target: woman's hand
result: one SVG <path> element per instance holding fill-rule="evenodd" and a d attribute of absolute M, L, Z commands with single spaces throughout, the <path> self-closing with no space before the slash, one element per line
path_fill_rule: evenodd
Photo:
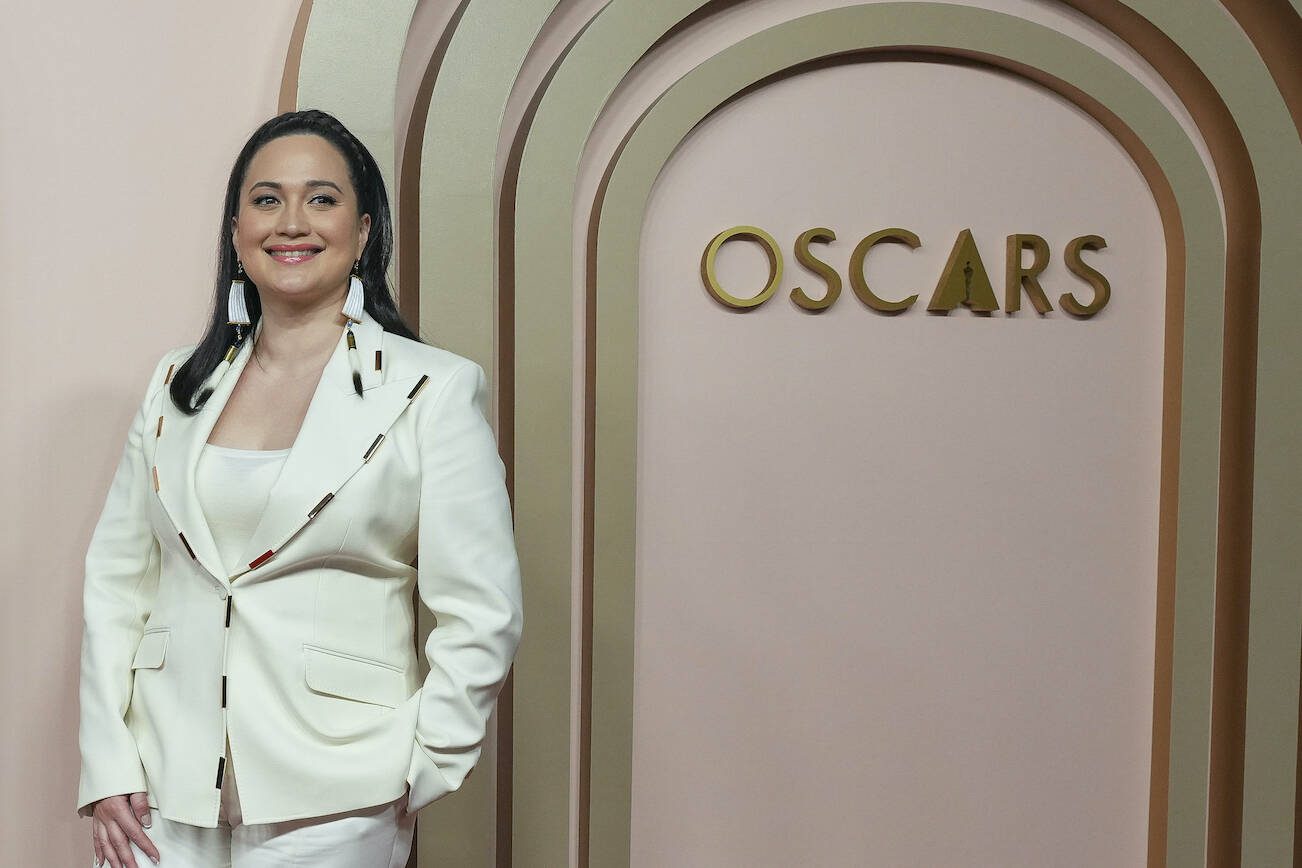
<path fill-rule="evenodd" d="M 108 865 L 114 868 L 140 868 L 132 853 L 130 845 L 132 841 L 158 865 L 160 856 L 158 850 L 145 833 L 142 823 L 149 821 L 150 809 L 145 791 L 128 794 L 111 796 L 101 799 L 95 804 L 92 821 L 92 830 L 96 865 Z"/>

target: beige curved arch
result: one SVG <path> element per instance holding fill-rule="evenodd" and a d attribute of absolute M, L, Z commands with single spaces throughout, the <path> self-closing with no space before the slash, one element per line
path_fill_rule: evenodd
<path fill-rule="evenodd" d="M 1130 151 L 1153 187 L 1155 197 L 1163 207 L 1163 216 L 1169 243 L 1174 242 L 1174 251 L 1183 248 L 1178 211 L 1160 172 L 1155 172 L 1156 163 L 1137 137 L 1122 124 L 1096 100 L 1092 100 L 1077 89 L 1023 64 L 983 54 L 982 59 L 1014 70 L 1069 97 L 1096 116 Z M 1174 477 L 1178 466 L 1179 416 L 1173 402 L 1168 402 L 1164 428 L 1163 490 L 1164 494 L 1163 551 L 1162 577 L 1159 583 L 1159 593 L 1162 597 L 1159 607 L 1166 619 L 1159 627 L 1159 636 L 1170 634 L 1173 619 L 1175 530 L 1174 509 L 1175 492 Z M 1164 836 L 1166 824 L 1161 818 L 1165 818 L 1168 797 L 1165 740 L 1162 714 L 1155 715 L 1154 785 L 1151 803 L 1156 822 L 1152 825 L 1156 833 L 1151 843 L 1152 852 L 1164 854 L 1166 850 Z M 606 474 L 620 481 L 607 484 L 616 488 L 628 482 L 624 469 L 629 465 L 631 432 L 623 431 L 613 437 L 607 437 L 593 446 L 600 462 L 602 453 L 611 456 Z M 639 196 L 650 189 L 648 183 L 639 189 L 639 194 L 632 194 L 635 204 L 615 209 L 621 215 L 610 235 L 618 239 L 635 238 L 638 233 L 635 227 L 640 216 Z M 1181 379 L 1180 370 L 1182 326 L 1167 329 L 1172 342 L 1167 345 L 1167 388 L 1179 393 Z M 633 304 L 626 291 L 614 303 L 621 310 L 609 316 L 620 321 L 620 326 L 614 328 L 615 336 L 610 342 L 621 349 L 629 346 L 629 315 L 627 308 Z M 617 646 L 615 636 L 628 627 L 628 621 L 617 616 L 606 617 L 599 611 L 594 613 L 593 620 L 599 630 L 603 623 L 613 621 L 617 626 L 602 636 L 594 636 L 593 643 L 608 648 Z M 1159 639 L 1158 658 L 1158 682 L 1155 686 L 1155 701 L 1163 708 L 1169 691 L 1169 683 L 1164 683 L 1163 674 L 1169 674 L 1169 646 L 1164 649 Z M 622 375 L 602 390 L 600 395 L 590 394 L 585 403 L 589 406 L 611 403 L 611 394 L 624 394 L 633 390 L 633 384 Z M 1182 274 L 1175 274 L 1172 280 L 1168 298 L 1172 307 L 1168 308 L 1169 325 L 1182 324 Z M 600 284 L 627 287 L 635 284 L 635 271 L 626 267 L 589 284 L 589 291 L 596 296 Z M 631 551 L 631 540 L 623 538 L 617 533 L 608 547 L 601 537 L 600 519 L 594 520 L 594 531 L 598 536 L 591 547 L 596 551 L 611 550 L 626 555 Z M 603 356 L 599 348 L 596 354 L 590 356 L 589 369 L 627 371 L 629 367 L 627 360 L 614 361 L 613 357 Z M 603 564 L 598 553 L 596 571 L 604 567 L 619 578 L 613 580 L 621 583 L 631 581 L 631 563 Z M 629 414 L 621 408 L 616 410 L 600 424 L 591 419 L 592 428 L 599 426 L 604 431 L 619 427 L 618 418 L 628 419 Z M 603 704 L 600 696 L 594 696 L 594 704 L 602 708 L 601 719 L 627 720 L 627 713 Z M 624 514 L 625 505 L 631 511 L 631 505 L 624 502 L 610 521 L 624 531 L 631 527 L 630 519 Z M 589 224 L 589 260 L 596 256 L 600 262 L 604 257 L 595 242 L 596 226 L 594 221 Z M 587 513 L 591 516 L 609 516 L 612 511 L 609 497 L 602 505 L 591 505 Z M 617 665 L 613 681 L 622 685 L 632 670 Z M 813 36 L 812 30 L 788 38 L 795 44 L 807 44 Z M 604 806 L 612 803 L 612 793 L 607 789 L 593 802 Z M 609 847 L 602 847 L 603 861 L 612 857 L 621 845 L 617 843 Z M 1168 260 L 1172 269 L 1183 270 L 1184 264 L 1177 255 Z M 600 482 L 591 482 L 593 501 L 602 496 Z M 958 55 L 964 54 L 964 48 L 932 48 L 928 51 L 944 51 Z M 631 242 L 623 243 L 617 240 L 615 244 L 625 256 L 629 255 Z M 601 332 L 601 305 L 597 303 L 597 333 Z M 708 86 L 708 82 L 699 78 L 693 84 L 696 89 Z M 608 578 L 601 596 L 609 598 L 611 594 Z M 668 154 L 663 145 L 652 161 Z M 773 40 L 766 45 L 769 53 L 778 49 Z M 611 754 L 610 745 L 603 745 L 601 751 L 607 755 Z M 631 602 L 622 595 L 615 606 Z M 616 824 L 615 820 L 606 811 L 607 824 Z M 621 744 L 626 743 L 626 737 L 613 736 Z M 595 475 L 602 475 L 602 466 L 598 464 Z M 605 440 L 614 440 L 614 450 Z M 829 24 L 829 33 L 837 29 Z M 662 109 L 659 103 L 652 113 Z M 643 181 L 649 173 L 643 170 Z M 621 686 L 615 691 L 623 695 Z M 594 821 L 594 829 L 602 825 Z M 983 22 L 989 28 L 992 22 Z M 1204 240 L 1211 240 L 1205 233 Z"/>
<path fill-rule="evenodd" d="M 541 359 L 563 359 L 574 336 L 566 318 L 548 307 L 567 303 L 568 288 L 544 279 L 545 287 L 530 286 L 532 297 L 517 310 L 515 280 L 517 265 L 528 268 L 534 264 L 534 250 L 546 241 L 532 236 L 498 247 L 496 259 L 503 275 L 500 298 L 495 301 L 497 319 L 506 324 L 479 352 L 497 358 L 499 399 L 497 403 L 499 434 L 507 434 L 504 458 L 511 467 L 518 461 L 525 471 L 517 480 L 516 504 L 526 509 L 518 525 L 522 554 L 540 567 L 534 571 L 536 593 L 559 602 L 558 614 L 569 611 L 569 604 L 561 602 L 568 593 L 568 563 L 560 540 L 569 538 L 568 520 L 541 516 L 546 510 L 564 509 L 569 499 L 567 478 L 570 465 L 568 425 L 555 410 L 556 399 L 568 391 L 562 370 L 548 369 L 553 382 L 540 382 L 537 372 L 527 369 Z M 1297 154 L 1264 145 L 1261 130 L 1270 126 L 1266 108 L 1245 116 L 1242 108 L 1260 88 L 1260 76 L 1253 78 L 1247 69 L 1257 57 L 1222 34 L 1213 20 L 1221 11 L 1212 0 L 1197 0 L 1173 10 L 1158 0 L 1132 0 L 1127 5 L 1113 0 L 1065 0 L 1064 5 L 1077 9 L 1129 43 L 1152 64 L 1191 107 L 1199 107 L 1198 129 L 1215 142 L 1223 166 L 1237 164 L 1239 169 L 1222 173 L 1227 186 L 1256 190 L 1256 178 L 1240 133 L 1236 146 L 1235 118 L 1215 105 L 1225 106 L 1218 88 L 1232 100 L 1239 118 L 1257 122 L 1248 139 L 1263 182 L 1264 197 L 1271 209 L 1268 226 L 1279 225 L 1280 202 L 1289 200 L 1288 167 L 1298 166 Z M 548 76 L 529 81 L 523 91 L 539 115 L 518 126 L 503 126 L 503 133 L 514 136 L 521 128 L 515 158 L 525 177 L 512 179 L 500 197 L 477 185 L 473 192 L 438 203 L 451 214 L 495 213 L 494 224 L 512 223 L 518 204 L 521 216 L 538 214 L 536 198 L 553 196 L 559 204 L 566 186 L 538 185 L 535 171 L 576 145 L 576 139 L 554 140 L 558 131 L 567 128 L 586 131 L 600 111 L 601 100 L 616 85 L 637 58 L 677 23 L 690 15 L 702 21 L 721 8 L 748 5 L 737 0 L 708 3 L 668 0 L 644 7 L 640 16 L 612 14 L 628 11 L 627 4 L 616 3 L 595 22 L 587 19 L 576 30 L 577 38 L 565 45 L 565 57 L 552 65 Z M 1243 753 L 1233 748 L 1235 736 L 1242 738 L 1246 639 L 1246 554 L 1251 545 L 1242 544 L 1236 558 L 1228 546 L 1220 568 L 1229 579 L 1220 586 L 1225 593 L 1217 602 L 1219 650 L 1229 650 L 1230 665 L 1223 665 L 1217 670 L 1215 697 L 1221 710 L 1216 716 L 1215 735 L 1226 746 L 1213 761 L 1219 785 L 1212 794 L 1208 851 L 1234 860 L 1220 864 L 1238 864 L 1239 848 L 1235 846 L 1240 822 L 1234 817 L 1243 801 Z M 570 791 L 569 809 L 565 804 L 566 784 L 553 761 L 538 762 L 525 751 L 512 758 L 508 750 L 499 757 L 500 782 L 506 791 L 498 790 L 498 864 L 510 864 L 512 836 L 520 839 L 528 859 L 541 859 L 529 864 L 561 864 L 568 849 L 570 861 L 586 854 L 587 800 Z M 517 692 L 525 706 L 516 708 L 516 717 L 546 736 L 551 747 L 565 744 L 565 723 L 559 731 L 545 719 L 558 708 L 548 697 L 568 688 L 558 665 L 568 661 L 569 642 L 567 629 L 560 629 L 556 638 L 534 644 L 517 664 L 517 673 L 527 676 Z M 1224 5 L 1252 37 L 1294 118 L 1299 117 L 1299 100 L 1289 72 L 1297 66 L 1279 51 L 1280 34 L 1295 33 L 1296 12 L 1281 0 L 1268 0 L 1256 5 L 1237 0 L 1223 0 Z M 1272 395 L 1270 431 L 1278 431 L 1288 412 L 1297 412 L 1297 397 L 1289 398 L 1286 388 L 1288 351 L 1279 338 L 1288 332 L 1288 322 L 1297 323 L 1298 316 L 1276 303 L 1272 320 L 1262 320 L 1263 351 L 1270 349 L 1271 368 L 1261 370 L 1270 377 L 1259 385 Z M 1275 623 L 1254 648 L 1292 647 L 1293 661 L 1278 666 L 1256 663 L 1257 670 L 1268 673 L 1276 693 L 1292 691 L 1294 718 L 1287 736 L 1302 748 L 1296 737 L 1298 658 L 1298 618 L 1294 612 L 1282 625 Z M 1279 785 L 1275 774 L 1267 787 L 1257 787 L 1246 797 L 1261 805 L 1266 792 L 1268 813 L 1255 809 L 1256 822 L 1270 833 L 1243 837 L 1241 851 L 1247 864 L 1277 864 L 1281 822 L 1277 810 Z M 515 33 L 527 45 L 542 34 L 531 11 L 519 16 L 513 11 L 531 0 L 516 5 L 496 0 L 468 0 L 470 6 L 487 15 L 496 14 L 500 33 Z M 1227 385 L 1252 373 L 1250 364 L 1243 364 L 1244 341 L 1255 344 L 1256 333 L 1242 322 L 1245 312 L 1231 312 L 1231 327 L 1225 334 Z M 441 118 L 499 111 L 507 95 L 467 92 L 461 99 L 442 108 Z M 1267 492 L 1257 491 L 1258 505 L 1281 505 L 1296 471 L 1281 467 L 1278 450 L 1272 447 L 1273 467 Z M 1242 475 L 1225 489 L 1231 502 L 1237 494 L 1239 525 L 1234 524 L 1234 508 L 1221 514 L 1230 523 L 1227 541 L 1245 543 L 1244 500 L 1251 507 L 1251 474 L 1246 498 Z M 1295 274 L 1294 259 L 1279 255 L 1280 243 L 1275 232 L 1264 267 L 1273 273 L 1264 286 L 1287 286 L 1286 274 Z M 1214 86 L 1198 68 L 1219 51 L 1226 63 L 1238 63 L 1245 73 L 1228 84 L 1221 66 Z M 453 38 L 479 47 L 479 56 L 498 47 L 484 31 L 459 27 Z M 431 64 L 447 75 L 474 75 L 463 57 L 440 57 L 433 51 Z M 1258 726 L 1256 757 L 1272 757 L 1275 752 L 1265 749 L 1267 734 L 1279 744 L 1278 717 Z M 551 22 L 593 7 L 593 0 L 561 1 L 546 21 Z M 343 4 L 327 6 L 317 4 L 315 15 L 356 16 L 358 11 Z M 1251 466 L 1251 454 L 1221 449 L 1215 460 Z M 286 88 L 297 83 L 298 59 L 291 44 L 284 82 Z M 522 155 L 526 141 L 535 131 L 542 134 L 528 146 L 541 154 L 534 167 L 527 166 Z M 1271 538 L 1271 559 L 1278 563 L 1295 543 L 1281 544 L 1277 535 Z M 431 259 L 430 265 L 421 270 L 440 269 L 436 274 L 454 274 L 445 259 Z M 1262 600 L 1282 600 L 1279 583 L 1263 585 L 1270 594 Z M 480 266 L 478 257 L 464 263 L 460 269 L 469 276 Z M 578 840 L 565 847 L 563 838 L 571 821 Z M 1252 435 L 1241 430 L 1228 439 L 1251 445 Z M 304 0 L 299 21 L 305 31 L 307 13 L 312 9 L 311 0 Z M 1278 714 L 1278 701 L 1272 705 L 1259 699 L 1258 706 L 1269 709 L 1260 714 Z M 293 108 L 293 97 L 282 87 L 282 108 Z M 517 442 L 514 433 L 517 425 L 530 432 L 530 438 Z M 507 54 L 500 62 L 522 68 L 524 62 Z M 1286 771 L 1302 793 L 1302 779 L 1294 768 Z M 512 820 L 511 805 L 513 772 L 517 817 Z M 538 437 L 534 432 L 553 422 L 555 430 Z M 550 166 L 564 176 L 569 167 L 563 162 Z M 398 186 L 410 193 L 410 186 L 400 173 Z M 564 820 L 568 809 L 579 810 L 579 817 Z M 470 282 L 468 292 L 482 293 L 479 283 Z M 576 558 L 590 557 L 591 552 L 576 551 Z M 527 192 L 520 200 L 515 194 L 517 188 Z M 1240 570 L 1241 581 L 1234 581 L 1234 569 Z M 1302 806 L 1302 800 L 1293 800 L 1289 807 Z M 1258 475 L 1265 459 L 1258 455 Z M 582 630 L 585 614 L 580 614 L 578 625 Z M 585 772 L 580 768 L 579 790 Z M 354 18 L 353 23 L 360 26 L 364 19 Z M 477 53 L 468 49 L 464 55 L 472 57 Z M 545 713 L 534 715 L 535 705 Z M 1205 34 L 1218 34 L 1211 42 Z M 1262 601 L 1253 606 L 1273 605 Z M 1198 750 L 1196 743 L 1185 750 Z"/>

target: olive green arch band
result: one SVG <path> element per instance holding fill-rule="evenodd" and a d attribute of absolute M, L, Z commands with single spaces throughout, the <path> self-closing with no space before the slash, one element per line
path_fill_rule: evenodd
<path fill-rule="evenodd" d="M 1143 170 L 1162 213 L 1169 256 L 1179 259 L 1168 267 L 1168 339 L 1164 380 L 1169 406 L 1181 408 L 1164 419 L 1163 534 L 1170 548 L 1159 583 L 1159 607 L 1173 630 L 1156 649 L 1155 707 L 1154 772 L 1164 778 L 1153 783 L 1153 854 L 1161 865 L 1167 840 L 1200 842 L 1206 815 L 1207 767 L 1195 761 L 1206 752 L 1211 662 L 1198 638 L 1211 633 L 1213 576 L 1208 552 L 1179 551 L 1177 539 L 1192 547 L 1214 537 L 1216 506 L 1215 455 L 1180 449 L 1180 432 L 1215 436 L 1220 403 L 1203 389 L 1180 395 L 1187 361 L 1193 367 L 1188 382 L 1199 387 L 1218 380 L 1224 262 L 1219 207 L 1207 172 L 1189 139 L 1157 99 L 1123 70 L 1062 34 L 1010 16 L 962 7 L 909 4 L 905 17 L 893 3 L 820 12 L 761 32 L 716 55 L 673 85 L 631 134 L 611 173 L 598 222 L 590 221 L 589 258 L 595 247 L 596 273 L 587 275 L 590 307 L 595 309 L 595 390 L 585 403 L 599 409 L 591 419 L 596 459 L 593 498 L 592 647 L 604 650 L 592 663 L 592 756 L 592 784 L 591 855 L 597 865 L 627 853 L 627 815 L 631 800 L 632 622 L 636 375 L 636 293 L 641 218 L 654 180 L 678 143 L 710 112 L 759 80 L 837 54 L 841 63 L 872 60 L 874 50 L 925 56 L 960 56 L 1017 73 L 1069 96 L 1095 95 L 1094 112 L 1106 105 L 1130 134 L 1123 144 Z M 1172 765 L 1166 752 L 1185 744 L 1201 747 Z M 1199 351 L 1186 360 L 1180 351 L 1187 339 Z M 1178 583 L 1185 608 L 1174 611 Z"/>
<path fill-rule="evenodd" d="M 1302 596 L 1295 578 L 1302 538 L 1287 519 L 1302 483 L 1295 433 L 1302 424 L 1302 394 L 1295 389 L 1296 339 L 1302 325 L 1293 290 L 1302 267 L 1295 212 L 1302 195 L 1302 156 L 1294 122 L 1302 113 L 1288 34 L 1302 32 L 1295 0 L 1062 0 L 1042 5 L 1051 16 L 1074 18 L 1149 67 L 1180 99 L 1211 157 L 1211 176 L 1175 120 L 1143 83 L 1068 35 L 1007 15 L 956 4 L 893 2 L 836 10 L 781 24 L 724 50 L 673 85 L 628 135 L 591 202 L 588 152 L 613 96 L 644 67 L 673 63 L 655 52 L 702 27 L 745 29 L 746 0 L 342 0 L 326 4 L 302 0 L 282 80 L 281 110 L 320 104 L 353 126 L 396 182 L 400 304 L 428 338 L 493 366 L 495 427 L 510 479 L 530 622 L 499 711 L 492 767 L 421 819 L 427 859 L 508 865 L 628 864 L 628 751 L 633 711 L 618 679 L 631 663 L 633 520 L 631 484 L 614 464 L 637 457 L 632 434 L 637 358 L 618 342 L 635 335 L 638 243 L 646 192 L 679 141 L 710 112 L 747 91 L 818 64 L 897 59 L 991 65 L 1049 88 L 1092 114 L 1139 164 L 1161 212 L 1168 258 L 1155 708 L 1169 707 L 1165 776 L 1155 755 L 1149 865 L 1301 865 L 1297 768 L 1286 754 L 1297 748 Z M 414 108 L 392 99 L 393 79 L 414 56 L 425 64 Z M 549 52 L 544 76 L 526 75 L 535 52 Z M 521 95 L 528 104 L 522 119 L 503 110 Z M 576 293 L 587 303 L 585 318 L 575 319 Z M 856 38 L 833 32 L 853 18 Z"/>

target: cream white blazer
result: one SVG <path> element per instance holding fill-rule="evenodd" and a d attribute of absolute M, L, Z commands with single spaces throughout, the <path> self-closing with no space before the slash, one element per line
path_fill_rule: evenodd
<path fill-rule="evenodd" d="M 88 817 L 100 797 L 144 790 L 165 818 L 210 828 L 217 825 L 228 732 L 245 823 L 264 823 L 333 813 L 397 799 L 410 784 L 412 812 L 459 788 L 479 758 L 487 722 L 518 647 L 523 623 L 521 584 L 504 470 L 488 420 L 485 371 L 463 356 L 386 332 L 368 313 L 353 330 L 362 362 L 363 396 L 355 394 L 344 334 L 325 366 L 296 440 L 238 569 L 224 570 L 193 486 L 199 454 L 250 356 L 247 339 L 201 412 L 189 417 L 173 406 L 166 387 L 194 344 L 168 351 L 153 371 L 84 559 L 84 640 L 81 651 L 78 814 Z M 429 675 L 419 678 L 412 587 L 437 620 L 424 647 Z"/>

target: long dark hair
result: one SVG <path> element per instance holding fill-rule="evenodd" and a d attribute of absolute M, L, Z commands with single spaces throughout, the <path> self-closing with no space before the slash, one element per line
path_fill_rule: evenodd
<path fill-rule="evenodd" d="M 218 235 L 217 267 L 210 320 L 206 331 L 189 358 L 176 371 L 168 388 L 173 402 L 183 413 L 192 414 L 191 400 L 234 342 L 234 327 L 228 324 L 228 292 L 237 269 L 237 256 L 231 236 L 230 220 L 238 214 L 241 186 L 250 161 L 262 146 L 279 137 L 298 134 L 313 134 L 325 139 L 343 156 L 358 199 L 358 214 L 371 214 L 370 232 L 360 259 L 359 275 L 364 285 L 364 310 L 388 331 L 419 342 L 419 336 L 403 320 L 394 302 L 387 276 L 393 245 L 393 229 L 388 197 L 380 170 L 370 151 L 335 117 L 318 109 L 283 113 L 265 122 L 249 138 L 236 159 L 229 176 Z M 256 285 L 246 275 L 246 303 L 251 323 L 245 330 L 243 340 L 248 340 L 262 313 Z"/>

